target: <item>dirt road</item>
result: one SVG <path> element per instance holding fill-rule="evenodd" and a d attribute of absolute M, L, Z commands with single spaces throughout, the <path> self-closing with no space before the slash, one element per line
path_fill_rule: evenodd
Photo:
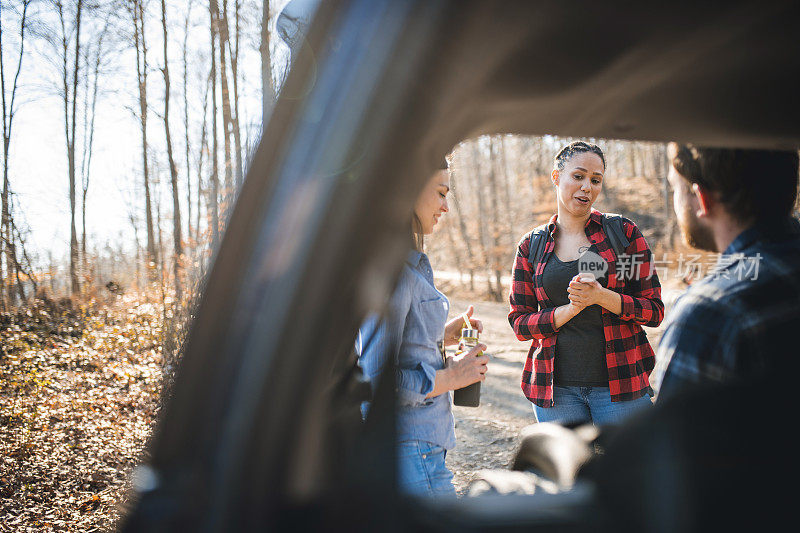
<path fill-rule="evenodd" d="M 447 464 L 455 476 L 454 483 L 459 494 L 463 494 L 478 470 L 489 468 L 505 468 L 511 460 L 517 444 L 517 436 L 524 426 L 535 423 L 535 419 L 530 402 L 524 396 L 520 388 L 521 373 L 530 343 L 517 341 L 507 321 L 508 305 L 504 303 L 487 302 L 470 302 L 456 298 L 451 298 L 451 318 L 461 314 L 470 303 L 475 306 L 475 315 L 484 322 L 484 333 L 480 339 L 488 346 L 492 357 L 486 379 L 481 388 L 481 405 L 476 408 L 455 406 L 457 448 L 448 453 Z M 661 328 L 645 328 L 655 350 L 661 332 Z M 675 294 L 665 292 L 664 299 L 667 304 Z"/>

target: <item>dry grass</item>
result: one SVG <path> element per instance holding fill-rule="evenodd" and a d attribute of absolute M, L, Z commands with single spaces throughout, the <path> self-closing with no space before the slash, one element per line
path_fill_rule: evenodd
<path fill-rule="evenodd" d="M 118 517 L 130 470 L 139 460 L 156 418 L 162 377 L 161 335 L 163 315 L 159 305 L 125 294 L 106 307 L 92 302 L 77 307 L 40 301 L 24 313 L 2 316 L 0 331 L 2 350 L 0 357 L 0 418 L 0 531 L 94 531 L 112 529 Z"/>

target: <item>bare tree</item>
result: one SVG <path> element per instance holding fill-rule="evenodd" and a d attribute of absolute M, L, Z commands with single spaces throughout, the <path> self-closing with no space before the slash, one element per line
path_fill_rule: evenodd
<path fill-rule="evenodd" d="M 26 297 L 19 275 L 23 273 L 31 283 L 32 287 L 32 293 L 36 294 L 38 290 L 38 282 L 34 273 L 33 264 L 26 250 L 25 239 L 21 230 L 17 226 L 16 222 L 12 219 L 12 238 L 19 244 L 20 254 L 25 264 L 25 266 L 19 262 L 16 256 L 14 258 L 16 264 L 15 273 L 15 277 L 17 281 L 17 288 L 19 297 L 24 301 Z M 29 228 L 25 233 L 30 233 Z"/>
<path fill-rule="evenodd" d="M 275 99 L 275 89 L 273 84 L 269 26 L 270 24 L 270 0 L 263 0 L 263 7 L 262 14 L 260 51 L 261 59 L 262 102 L 262 130 L 265 126 L 269 116 Z"/>
<path fill-rule="evenodd" d="M 164 111 L 163 117 L 170 174 L 173 203 L 173 272 L 176 297 L 179 302 L 182 297 L 182 292 L 180 279 L 181 269 L 181 257 L 183 253 L 181 233 L 181 225 L 177 167 L 174 160 L 169 119 L 170 87 L 170 81 L 168 65 L 168 35 L 166 19 L 166 9 L 165 0 L 161 0 L 164 65 L 162 69 L 165 84 Z"/>
<path fill-rule="evenodd" d="M 497 181 L 497 156 L 496 143 L 494 137 L 488 137 L 489 163 L 489 171 L 487 174 L 489 185 L 489 193 L 491 217 L 491 250 L 489 256 L 490 264 L 489 266 L 493 271 L 495 278 L 494 293 L 493 295 L 496 301 L 502 301 L 501 279 L 503 266 L 501 262 L 502 253 L 501 234 L 504 233 L 501 228 L 500 217 L 500 205 Z"/>
<path fill-rule="evenodd" d="M 217 37 L 216 22 L 213 5 L 209 4 L 211 39 L 211 78 L 212 100 L 211 110 L 212 118 L 212 139 L 211 156 L 212 168 L 211 181 L 209 189 L 210 198 L 209 202 L 211 210 L 212 238 L 212 246 L 216 246 L 219 238 L 219 209 L 218 201 L 219 197 L 218 188 L 218 145 L 217 122 L 217 93 L 216 89 L 217 85 L 216 64 L 216 41 Z"/>
<path fill-rule="evenodd" d="M 153 198 L 155 206 L 155 217 L 154 219 L 156 235 L 156 242 L 159 256 L 161 259 L 157 266 L 157 276 L 163 295 L 163 285 L 165 277 L 165 263 L 164 259 L 165 255 L 162 227 L 161 202 L 161 196 L 159 188 L 160 184 L 160 176 L 161 174 L 157 158 L 154 171 L 153 189 L 155 193 Z"/>
<path fill-rule="evenodd" d="M 473 140 L 471 143 L 471 167 L 474 173 L 474 180 L 476 191 L 475 196 L 477 200 L 477 212 L 483 216 L 486 212 L 484 195 L 481 189 L 480 168 L 480 162 L 481 156 L 479 146 L 479 140 Z M 491 259 L 489 238 L 488 231 L 488 224 L 480 223 L 479 220 L 478 225 L 479 236 L 478 241 L 482 254 L 484 264 L 487 268 L 487 274 L 491 273 Z M 496 299 L 499 292 L 499 288 L 495 289 L 492 283 L 491 275 L 487 275 L 487 286 L 488 292 Z"/>
<path fill-rule="evenodd" d="M 145 211 L 147 242 L 147 253 L 148 269 L 151 281 L 155 273 L 154 268 L 158 260 L 154 230 L 148 161 L 147 122 L 147 80 L 148 70 L 146 36 L 145 11 L 144 0 L 128 0 L 128 8 L 134 28 L 133 36 L 136 55 L 136 62 L 141 133 L 142 141 L 142 170 L 145 199 Z"/>
<path fill-rule="evenodd" d="M 187 51 L 188 47 L 189 23 L 194 0 L 189 0 L 184 21 L 184 34 L 182 52 L 183 74 L 183 96 L 184 118 L 185 146 L 185 161 L 186 177 L 187 199 L 187 239 L 191 240 L 197 237 L 193 234 L 192 227 L 192 193 L 190 165 L 190 153 L 191 149 L 189 131 L 188 80 L 188 55 Z"/>
<path fill-rule="evenodd" d="M 462 243 L 466 253 L 466 267 L 469 273 L 470 285 L 470 290 L 474 290 L 475 258 L 472 245 L 472 240 L 467 230 L 465 219 L 460 200 L 463 196 L 457 183 L 461 174 L 456 171 L 450 171 L 451 178 L 452 198 L 454 209 L 458 219 L 458 225 Z"/>
<path fill-rule="evenodd" d="M 139 237 L 139 222 L 136 207 L 137 201 L 135 192 L 129 191 L 126 197 L 127 217 L 133 231 L 135 248 L 134 269 L 134 281 L 137 292 L 141 287 L 141 256 L 142 248 L 141 241 Z"/>
<path fill-rule="evenodd" d="M 99 81 L 104 57 L 104 42 L 110 27 L 110 19 L 107 13 L 102 28 L 93 47 L 90 43 L 85 47 L 84 60 L 84 65 L 86 72 L 84 79 L 83 139 L 81 165 L 81 217 L 82 227 L 81 250 L 81 270 L 84 276 L 87 272 L 87 260 L 86 249 L 87 243 L 86 210 L 87 199 L 90 181 L 91 164 L 93 148 L 96 112 L 96 106 L 98 98 Z"/>
<path fill-rule="evenodd" d="M 209 92 L 212 81 L 211 75 L 209 74 L 204 92 L 203 103 L 201 134 L 198 150 L 197 165 L 197 205 L 195 229 L 196 234 L 199 234 L 200 222 L 200 207 L 202 202 L 203 192 L 203 176 L 204 156 L 209 152 L 207 138 L 207 119 Z M 207 202 L 207 214 L 210 207 Z"/>
<path fill-rule="evenodd" d="M 508 270 L 512 260 L 515 241 L 521 234 L 546 221 L 555 211 L 556 201 L 547 166 L 558 149 L 573 139 L 552 136 L 536 137 L 500 137 L 471 139 L 460 144 L 454 152 L 455 163 L 451 177 L 452 194 L 450 219 L 445 226 L 447 233 L 426 241 L 426 251 L 434 257 L 440 269 L 471 269 L 476 273 L 479 287 L 470 286 L 471 291 L 476 288 L 496 299 L 502 288 L 500 272 Z M 668 185 L 663 180 L 669 165 L 663 144 L 657 143 L 586 139 L 591 142 L 598 142 L 606 154 L 607 170 L 600 201 L 603 211 L 623 213 L 635 220 L 653 248 L 671 249 L 676 228 Z M 616 181 L 618 194 L 610 194 Z M 488 273 L 488 284 L 482 277 Z M 462 253 L 454 252 L 455 244 Z M 636 194 L 622 194 L 633 190 Z"/>
<path fill-rule="evenodd" d="M 27 11 L 31 0 L 23 0 L 21 7 L 19 31 L 19 45 L 15 71 L 9 94 L 7 96 L 4 56 L 2 17 L 3 6 L 0 4 L 0 84 L 2 89 L 3 133 L 3 176 L 2 199 L 2 220 L 0 227 L 0 263 L 2 259 L 2 252 L 5 251 L 6 269 L 10 280 L 17 263 L 12 229 L 13 223 L 10 203 L 9 162 L 9 150 L 11 142 L 13 121 L 16 111 L 16 96 L 24 53 L 25 32 L 27 25 Z M 13 299 L 12 286 L 7 287 L 8 293 L 4 292 L 2 268 L 0 270 L 0 303 L 5 303 L 6 298 L 10 304 Z"/>
<path fill-rule="evenodd" d="M 627 149 L 629 169 L 629 176 L 636 176 L 636 169 L 637 165 L 635 151 L 633 148 L 633 143 L 631 143 Z"/>
<path fill-rule="evenodd" d="M 231 69 L 233 88 L 233 99 L 232 122 L 236 163 L 236 173 L 235 175 L 237 191 L 243 183 L 243 171 L 242 150 L 241 133 L 239 117 L 238 67 L 240 36 L 240 0 L 234 0 L 234 37 L 233 42 L 228 38 L 229 53 L 231 60 Z M 227 0 L 223 0 L 224 12 L 227 12 Z M 227 26 L 227 14 L 225 17 L 225 33 L 228 33 Z"/>
<path fill-rule="evenodd" d="M 83 4 L 82 0 L 76 0 L 74 15 L 67 13 L 62 1 L 56 0 L 54 4 L 59 20 L 61 49 L 60 50 L 62 93 L 64 109 L 64 116 L 65 138 L 67 153 L 69 180 L 69 193 L 71 220 L 70 231 L 70 278 L 72 295 L 80 292 L 80 283 L 78 275 L 79 251 L 75 220 L 76 212 L 76 120 L 79 82 L 81 39 L 81 28 Z M 70 45 L 70 38 L 74 39 L 74 45 Z"/>
<path fill-rule="evenodd" d="M 233 191 L 233 167 L 230 138 L 233 131 L 227 69 L 227 56 L 226 51 L 228 40 L 227 17 L 221 17 L 217 0 L 210 0 L 212 20 L 212 28 L 219 40 L 219 75 L 221 91 L 221 97 L 223 120 L 223 141 L 225 160 L 225 168 L 224 195 L 227 204 Z"/>
<path fill-rule="evenodd" d="M 506 136 L 499 136 L 499 160 L 498 171 L 502 177 L 503 185 L 503 200 L 506 213 L 506 220 L 508 224 L 507 230 L 509 235 L 515 236 L 517 232 L 516 226 L 517 220 L 511 193 L 512 183 L 512 175 L 508 164 Z"/>

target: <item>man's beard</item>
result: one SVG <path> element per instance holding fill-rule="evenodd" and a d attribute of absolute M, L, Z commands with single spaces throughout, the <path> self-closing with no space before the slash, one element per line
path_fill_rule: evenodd
<path fill-rule="evenodd" d="M 678 217 L 678 222 L 682 232 L 685 241 L 691 247 L 707 251 L 716 252 L 716 243 L 714 239 L 712 231 L 707 227 L 702 225 L 696 217 L 691 213 L 686 212 L 684 217 Z"/>

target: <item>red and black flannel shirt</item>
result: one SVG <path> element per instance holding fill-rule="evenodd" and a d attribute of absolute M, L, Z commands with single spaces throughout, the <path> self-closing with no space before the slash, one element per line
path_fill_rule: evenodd
<path fill-rule="evenodd" d="M 623 270 L 621 275 L 616 255 L 602 228 L 602 213 L 593 209 L 585 226 L 586 235 L 609 265 L 607 288 L 621 294 L 623 314 L 617 315 L 601 307 L 611 401 L 632 400 L 652 391 L 648 377 L 654 366 L 655 357 L 642 326 L 659 326 L 664 316 L 660 285 L 653 263 L 651 251 L 637 226 L 627 218 L 623 218 L 623 227 L 630 244 L 625 251 L 629 262 L 631 257 L 637 268 Z M 524 393 L 530 401 L 541 407 L 553 407 L 553 375 L 555 348 L 558 331 L 554 323 L 555 306 L 543 289 L 542 277 L 545 266 L 555 246 L 554 233 L 557 215 L 553 215 L 546 227 L 547 242 L 540 263 L 534 266 L 529 264 L 530 233 L 524 236 L 518 246 L 512 274 L 509 321 L 519 340 L 533 340 L 523 371 L 521 386 Z"/>

